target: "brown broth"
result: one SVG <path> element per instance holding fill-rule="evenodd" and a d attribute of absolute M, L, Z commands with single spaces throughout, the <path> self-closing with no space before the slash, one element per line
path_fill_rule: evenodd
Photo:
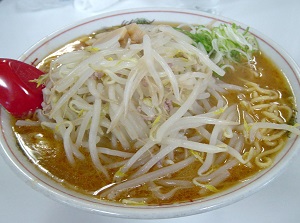
<path fill-rule="evenodd" d="M 13 128 L 21 148 L 37 167 L 55 180 L 59 182 L 63 185 L 84 194 L 95 197 L 100 199 L 99 195 L 93 195 L 94 192 L 110 183 L 94 166 L 88 153 L 82 147 L 81 150 L 86 158 L 83 160 L 76 159 L 74 166 L 69 163 L 65 154 L 62 141 L 55 138 L 54 133 L 39 126 L 29 127 L 14 126 Z M 271 60 L 261 53 L 255 54 L 255 64 L 252 66 L 259 72 L 259 76 L 255 77 L 247 65 L 243 64 L 235 64 L 235 71 L 228 70 L 222 81 L 233 84 L 241 85 L 241 78 L 249 80 L 259 84 L 263 87 L 271 89 L 275 89 L 281 94 L 280 103 L 284 103 L 293 108 L 294 106 L 293 96 L 288 83 L 281 71 L 275 66 Z M 178 190 L 172 198 L 168 200 L 161 200 L 152 197 L 146 185 L 142 185 L 135 189 L 126 190 L 117 198 L 120 202 L 123 198 L 138 197 L 148 197 L 147 201 L 149 205 L 160 205 L 191 201 L 197 200 L 213 193 L 208 191 L 205 195 L 199 195 L 199 187 Z M 254 165 L 250 167 L 240 164 L 230 170 L 231 176 L 216 188 L 220 191 L 229 188 L 244 180 L 262 170 Z M 197 171 L 200 166 L 200 161 L 193 164 L 172 175 L 172 179 L 182 179 L 191 180 L 197 175 Z M 74 42 L 51 55 L 46 59 L 48 60 L 68 50 L 82 47 L 82 43 Z M 229 104 L 240 102 L 235 93 L 230 92 L 225 96 Z M 123 159 L 110 156 L 106 156 L 114 161 L 120 161 Z M 244 150 L 248 151 L 251 145 L 246 143 Z M 117 170 L 113 169 L 109 173 L 112 177 Z M 43 69 L 47 69 L 46 63 L 40 65 Z M 110 144 L 108 140 L 105 144 L 108 148 Z M 270 149 L 266 144 L 264 150 Z M 288 138 L 285 133 L 284 138 Z M 83 37 L 85 39 L 90 37 Z"/>

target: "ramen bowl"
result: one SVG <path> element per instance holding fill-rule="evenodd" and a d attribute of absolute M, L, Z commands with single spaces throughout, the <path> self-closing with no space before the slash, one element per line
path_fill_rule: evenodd
<path fill-rule="evenodd" d="M 2 155 L 14 171 L 28 184 L 33 188 L 50 198 L 68 205 L 81 209 L 102 215 L 126 218 L 153 219 L 151 218 L 171 218 L 198 214 L 220 208 L 238 201 L 252 194 L 260 189 L 281 173 L 295 154 L 300 144 L 299 137 L 291 135 L 282 151 L 277 155 L 271 167 L 264 169 L 250 178 L 228 189 L 206 197 L 200 200 L 196 200 L 189 202 L 158 206 L 133 206 L 115 203 L 92 198 L 67 188 L 52 179 L 42 172 L 25 156 L 24 152 L 19 149 L 13 132 L 11 126 L 11 116 L 1 107 L 0 120 L 1 118 L 1 129 L 0 137 L 2 150 L 1 151 Z M 100 29 L 113 26 L 118 25 L 125 21 L 130 21 L 137 18 L 144 18 L 151 21 L 154 20 L 158 22 L 169 23 L 209 24 L 210 23 L 235 23 L 246 29 L 247 26 L 223 17 L 212 15 L 197 11 L 169 9 L 156 9 L 149 8 L 143 9 L 127 10 L 98 15 L 79 22 L 75 24 L 62 29 L 48 36 L 40 41 L 23 54 L 19 59 L 20 60 L 30 64 L 36 64 L 55 50 L 72 40 Z M 299 69 L 295 63 L 285 51 L 272 41 L 255 30 L 250 29 L 250 32 L 257 38 L 260 48 L 267 56 L 271 58 L 287 77 L 296 98 L 296 105 L 300 105 L 300 88 Z"/>

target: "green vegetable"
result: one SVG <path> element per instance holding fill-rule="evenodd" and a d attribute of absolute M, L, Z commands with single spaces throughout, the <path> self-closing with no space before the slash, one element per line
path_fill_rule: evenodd
<path fill-rule="evenodd" d="M 174 28 L 177 30 L 187 35 L 194 41 L 194 45 L 199 48 L 203 47 L 212 60 L 219 65 L 225 64 L 223 60 L 229 60 L 235 62 L 251 61 L 253 52 L 258 51 L 258 44 L 256 38 L 249 32 L 249 28 L 242 30 L 241 27 L 234 24 L 231 25 L 227 24 L 221 24 L 218 26 L 210 29 L 202 25 L 196 26 L 192 31 L 188 31 L 180 28 Z"/>
<path fill-rule="evenodd" d="M 202 30 L 200 31 L 201 28 L 205 26 L 200 25 L 199 27 L 198 25 L 199 32 L 193 33 L 189 32 L 191 31 L 184 30 L 180 28 L 174 28 L 177 30 L 182 32 L 188 36 L 194 41 L 197 43 L 202 43 L 206 51 L 209 52 L 213 49 L 212 44 L 213 37 L 212 36 L 210 32 L 206 30 Z"/>
<path fill-rule="evenodd" d="M 154 20 L 148 20 L 144 18 L 135 18 L 137 19 L 133 19 L 129 21 L 123 21 L 121 25 L 122 26 L 128 25 L 133 23 L 140 24 L 150 24 L 154 22 Z"/>

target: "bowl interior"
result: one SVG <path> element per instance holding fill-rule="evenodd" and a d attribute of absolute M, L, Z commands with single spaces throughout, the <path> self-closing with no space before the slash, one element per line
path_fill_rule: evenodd
<path fill-rule="evenodd" d="M 2 148 L 2 152 L 7 161 L 20 176 L 24 180 L 35 189 L 54 199 L 82 209 L 88 210 L 106 215 L 130 218 L 166 218 L 183 216 L 195 214 L 218 208 L 239 200 L 251 194 L 256 191 L 275 177 L 293 156 L 300 143 L 298 137 L 291 137 L 283 150 L 277 157 L 272 167 L 260 172 L 252 178 L 237 185 L 230 189 L 201 200 L 187 203 L 170 205 L 159 207 L 130 207 L 109 202 L 105 202 L 91 198 L 67 189 L 50 179 L 32 164 L 17 147 L 16 142 L 10 124 L 10 117 L 1 107 L 0 121 L 1 119 L 1 130 L 0 137 Z M 36 64 L 43 58 L 63 45 L 76 38 L 103 28 L 121 24 L 124 21 L 130 21 L 137 18 L 145 18 L 149 20 L 154 20 L 158 22 L 183 23 L 203 24 L 214 23 L 230 23 L 234 22 L 244 28 L 247 26 L 226 18 L 215 16 L 201 12 L 166 9 L 136 9 L 132 11 L 129 10 L 99 15 L 82 21 L 74 25 L 62 29 L 46 37 L 39 42 L 22 55 L 19 59 L 31 64 Z M 249 30 L 257 37 L 260 47 L 282 70 L 287 77 L 296 97 L 296 104 L 300 105 L 300 92 L 299 69 L 286 52 L 285 52 L 272 41 L 255 30 Z"/>

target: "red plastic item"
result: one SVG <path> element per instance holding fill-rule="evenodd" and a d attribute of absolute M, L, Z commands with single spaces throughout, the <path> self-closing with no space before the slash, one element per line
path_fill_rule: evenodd
<path fill-rule="evenodd" d="M 41 108 L 41 104 L 43 100 L 42 91 L 43 86 L 37 87 L 37 83 L 29 81 L 39 77 L 43 72 L 33 66 L 17 60 L 0 58 L 0 104 L 11 114 L 16 117 L 23 117 L 27 115 L 31 112 L 34 112 L 37 108 Z"/>

